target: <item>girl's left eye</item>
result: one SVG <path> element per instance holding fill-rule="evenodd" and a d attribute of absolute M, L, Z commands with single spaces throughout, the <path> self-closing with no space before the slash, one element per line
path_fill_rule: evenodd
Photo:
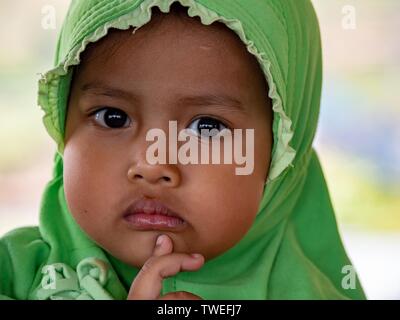
<path fill-rule="evenodd" d="M 101 126 L 115 129 L 119 128 L 128 127 L 131 121 L 128 116 L 125 112 L 116 108 L 106 107 L 102 109 L 94 112 L 95 118 L 94 122 L 95 121 L 101 125 Z"/>
<path fill-rule="evenodd" d="M 211 137 L 216 135 L 221 131 L 229 128 L 220 121 L 214 118 L 210 117 L 202 117 L 196 119 L 189 125 L 189 129 L 193 131 L 198 135 L 202 137 Z"/>

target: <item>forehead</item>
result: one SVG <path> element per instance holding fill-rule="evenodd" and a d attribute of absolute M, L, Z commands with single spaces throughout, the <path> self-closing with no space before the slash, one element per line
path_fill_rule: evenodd
<path fill-rule="evenodd" d="M 187 86 L 193 87 L 200 86 L 218 86 L 231 90 L 245 90 L 256 85 L 262 85 L 264 77 L 254 56 L 251 55 L 236 34 L 221 23 L 215 23 L 209 26 L 204 26 L 197 18 L 183 17 L 169 14 L 167 15 L 157 15 L 147 24 L 134 33 L 130 30 L 112 30 L 107 36 L 96 43 L 90 45 L 82 55 L 81 64 L 78 68 L 79 78 L 83 78 L 87 81 L 93 81 L 100 77 L 106 77 L 116 85 L 136 84 L 142 86 L 149 84 L 156 85 Z"/>

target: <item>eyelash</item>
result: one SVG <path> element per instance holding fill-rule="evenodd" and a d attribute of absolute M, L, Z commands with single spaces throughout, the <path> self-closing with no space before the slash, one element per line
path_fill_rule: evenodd
<path fill-rule="evenodd" d="M 219 119 L 217 116 L 213 115 L 209 115 L 203 114 L 205 115 L 200 115 L 190 120 L 189 125 L 198 120 L 205 119 L 211 119 L 217 121 L 218 123 L 223 125 L 226 129 L 231 130 L 232 130 L 232 127 L 223 120 Z M 91 118 L 95 116 L 102 111 L 107 110 L 115 110 L 122 113 L 126 115 L 129 120 L 129 125 L 132 121 L 126 113 L 120 109 L 113 107 L 101 107 L 89 112 L 87 117 Z M 123 129 L 127 127 L 114 128 L 100 125 L 93 119 L 94 124 L 103 129 L 108 130 L 112 130 Z"/>

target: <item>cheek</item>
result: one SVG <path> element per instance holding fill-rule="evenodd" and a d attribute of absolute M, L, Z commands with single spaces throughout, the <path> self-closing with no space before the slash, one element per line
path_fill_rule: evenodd
<path fill-rule="evenodd" d="M 202 243 L 208 243 L 207 247 L 208 257 L 213 257 L 225 251 L 240 241 L 250 228 L 254 221 L 261 199 L 263 188 L 263 179 L 259 177 L 255 177 L 255 174 L 247 176 L 236 176 L 234 173 L 234 167 L 230 165 L 216 165 L 203 168 L 200 173 L 196 174 L 197 188 L 188 194 L 196 195 L 192 198 L 192 203 L 196 218 L 193 220 Z"/>
<path fill-rule="evenodd" d="M 119 170 L 111 166 L 107 156 L 94 150 L 88 150 L 88 148 L 82 148 L 71 140 L 66 146 L 64 152 L 64 184 L 65 194 L 69 210 L 78 223 L 89 235 L 97 229 L 102 229 L 102 225 L 107 225 L 110 218 L 111 205 L 114 198 L 114 193 L 118 194 L 118 190 L 111 187 L 118 185 L 115 180 L 117 173 L 111 170 Z"/>
<path fill-rule="evenodd" d="M 95 202 L 91 200 L 91 196 L 93 196 L 93 180 L 89 178 L 92 176 L 90 172 L 90 159 L 85 159 L 88 161 L 82 162 L 82 158 L 83 158 L 78 149 L 72 148 L 71 145 L 67 145 L 64 152 L 64 170 L 63 174 L 65 195 L 68 207 L 73 217 L 77 220 L 78 224 L 85 228 L 86 220 L 92 220 L 89 213 L 93 212 L 93 205 Z"/>

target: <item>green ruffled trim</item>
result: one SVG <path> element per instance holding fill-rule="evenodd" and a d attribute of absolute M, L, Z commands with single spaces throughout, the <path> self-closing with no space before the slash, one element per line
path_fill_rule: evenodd
<path fill-rule="evenodd" d="M 69 265 L 62 263 L 57 263 L 46 265 L 42 268 L 42 272 L 43 276 L 39 287 L 34 293 L 32 298 L 39 300 L 114 300 L 111 294 L 104 288 L 107 283 L 109 277 L 108 270 L 109 270 L 108 263 L 98 258 L 91 257 L 81 260 L 77 266 L 76 271 L 72 269 Z"/>
<path fill-rule="evenodd" d="M 125 30 L 135 26 L 134 32 L 151 20 L 151 7 L 158 7 L 162 12 L 167 13 L 172 3 L 177 2 L 188 8 L 188 13 L 190 17 L 199 16 L 203 25 L 209 25 L 217 21 L 221 22 L 234 31 L 246 45 L 248 51 L 255 56 L 260 64 L 265 75 L 270 89 L 268 95 L 272 100 L 273 104 L 272 108 L 277 116 L 278 122 L 277 138 L 275 142 L 267 183 L 280 175 L 292 162 L 295 157 L 296 151 L 289 144 L 293 136 L 293 132 L 291 129 L 292 121 L 284 112 L 282 101 L 278 93 L 271 71 L 271 63 L 265 56 L 265 52 L 259 52 L 252 41 L 247 39 L 241 22 L 236 19 L 227 19 L 210 10 L 204 6 L 192 0 L 144 0 L 139 6 L 131 12 L 116 19 L 106 23 L 91 34 L 84 38 L 80 46 L 74 47 L 63 61 L 55 68 L 47 72 L 39 81 L 39 98 L 38 103 L 46 114 L 43 117 L 43 121 L 46 128 L 51 137 L 56 141 L 58 151 L 62 156 L 64 148 L 63 126 L 60 122 L 58 108 L 60 78 L 68 74 L 71 66 L 80 64 L 80 55 L 85 49 L 88 43 L 97 41 L 101 38 L 105 36 L 110 28 L 114 28 Z"/>

